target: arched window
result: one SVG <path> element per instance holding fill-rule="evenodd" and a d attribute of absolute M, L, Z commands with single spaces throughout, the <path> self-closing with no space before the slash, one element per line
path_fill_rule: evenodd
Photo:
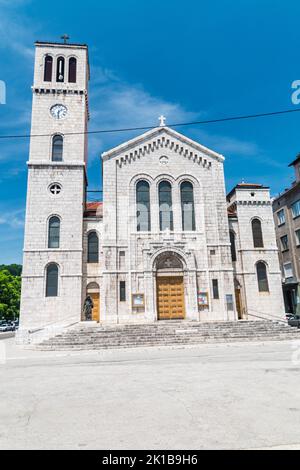
<path fill-rule="evenodd" d="M 53 63 L 53 59 L 51 56 L 47 55 L 46 56 L 44 62 L 44 81 L 51 82 L 52 80 L 52 73 Z"/>
<path fill-rule="evenodd" d="M 63 160 L 63 137 L 60 135 L 55 135 L 52 140 L 52 161 L 59 162 Z"/>
<path fill-rule="evenodd" d="M 57 264 L 53 263 L 52 263 L 47 266 L 46 275 L 46 297 L 56 297 L 58 294 L 58 268 Z"/>
<path fill-rule="evenodd" d="M 255 248 L 261 248 L 264 246 L 263 241 L 262 229 L 261 222 L 259 219 L 253 219 L 252 222 L 252 227 L 253 243 Z"/>
<path fill-rule="evenodd" d="M 71 83 L 76 83 L 77 67 L 77 62 L 76 58 L 72 57 L 69 60 L 69 66 L 68 77 L 68 81 Z"/>
<path fill-rule="evenodd" d="M 168 229 L 172 231 L 173 229 L 173 222 L 172 199 L 172 191 L 171 184 L 167 181 L 162 181 L 159 185 L 159 206 L 160 228 L 161 231 Z"/>
<path fill-rule="evenodd" d="M 267 275 L 267 270 L 265 262 L 259 261 L 256 266 L 257 274 L 258 286 L 259 292 L 269 292 L 268 280 Z"/>
<path fill-rule="evenodd" d="M 234 232 L 231 229 L 229 233 L 230 235 L 231 253 L 231 257 L 233 262 L 237 261 L 236 251 L 235 236 Z"/>
<path fill-rule="evenodd" d="M 182 183 L 180 188 L 181 192 L 181 198 L 182 220 L 182 231 L 191 231 L 195 230 L 195 222 L 194 203 L 193 186 L 190 182 L 186 181 Z"/>
<path fill-rule="evenodd" d="M 53 216 L 49 219 L 48 234 L 48 248 L 59 248 L 60 238 L 60 220 L 57 216 Z"/>
<path fill-rule="evenodd" d="M 58 57 L 57 62 L 56 79 L 57 82 L 64 82 L 65 64 L 65 59 L 62 57 Z"/>
<path fill-rule="evenodd" d="M 136 193 L 137 215 L 137 231 L 150 231 L 150 187 L 148 181 L 139 181 L 136 186 Z"/>
<path fill-rule="evenodd" d="M 90 232 L 88 236 L 88 262 L 91 263 L 98 263 L 99 257 L 99 242 L 98 237 L 96 232 Z"/>

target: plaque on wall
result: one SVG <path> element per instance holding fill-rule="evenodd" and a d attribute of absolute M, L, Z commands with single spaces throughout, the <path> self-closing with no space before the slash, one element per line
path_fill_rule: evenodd
<path fill-rule="evenodd" d="M 198 292 L 197 296 L 198 298 L 198 306 L 208 306 L 208 293 L 206 292 Z"/>
<path fill-rule="evenodd" d="M 138 294 L 132 294 L 132 306 L 135 308 L 144 308 L 144 294 L 140 294 L 136 293 Z"/>

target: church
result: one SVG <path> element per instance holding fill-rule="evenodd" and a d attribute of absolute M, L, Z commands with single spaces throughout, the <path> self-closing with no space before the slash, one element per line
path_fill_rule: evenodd
<path fill-rule="evenodd" d="M 87 173 L 89 104 L 88 95 L 89 70 L 88 47 L 83 44 L 37 42 L 35 55 L 30 152 L 28 163 L 28 178 L 19 340 L 27 344 L 39 337 L 49 336 L 64 328 L 86 320 L 84 308 L 87 297 L 92 300 L 92 321 L 101 325 L 131 324 L 164 321 L 188 321 L 203 322 L 284 318 L 280 271 L 269 188 L 261 184 L 239 183 L 226 196 L 224 174 L 224 156 L 210 149 L 167 126 L 163 116 L 159 118 L 158 126 L 103 153 L 99 171 L 103 176 L 103 202 L 89 202 Z"/>

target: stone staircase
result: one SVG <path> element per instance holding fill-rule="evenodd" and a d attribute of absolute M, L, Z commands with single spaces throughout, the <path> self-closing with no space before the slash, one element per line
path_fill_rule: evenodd
<path fill-rule="evenodd" d="M 244 341 L 259 341 L 300 339 L 300 329 L 289 327 L 285 322 L 267 321 L 252 321 L 218 322 L 203 323 L 171 320 L 167 322 L 159 322 L 152 324 L 144 324 L 105 326 L 91 326 L 79 324 L 74 327 L 67 329 L 61 334 L 44 341 L 35 347 L 41 350 L 95 350 L 129 348 L 144 347 L 177 346 L 201 344 L 206 343 L 220 343 Z"/>

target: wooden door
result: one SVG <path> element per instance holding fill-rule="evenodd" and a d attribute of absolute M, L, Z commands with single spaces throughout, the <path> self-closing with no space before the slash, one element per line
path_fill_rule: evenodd
<path fill-rule="evenodd" d="M 236 306 L 238 314 L 238 319 L 242 319 L 242 315 L 241 298 L 241 294 L 240 289 L 235 289 L 235 294 Z"/>
<path fill-rule="evenodd" d="M 95 321 L 99 322 L 100 318 L 100 302 L 99 293 L 92 293 L 88 295 L 90 295 L 93 301 L 94 306 L 92 312 L 92 320 Z"/>
<path fill-rule="evenodd" d="M 159 320 L 174 319 L 183 319 L 185 316 L 184 295 L 184 291 L 183 276 L 174 277 L 170 276 L 168 277 L 157 277 L 157 302 L 158 318 Z"/>

